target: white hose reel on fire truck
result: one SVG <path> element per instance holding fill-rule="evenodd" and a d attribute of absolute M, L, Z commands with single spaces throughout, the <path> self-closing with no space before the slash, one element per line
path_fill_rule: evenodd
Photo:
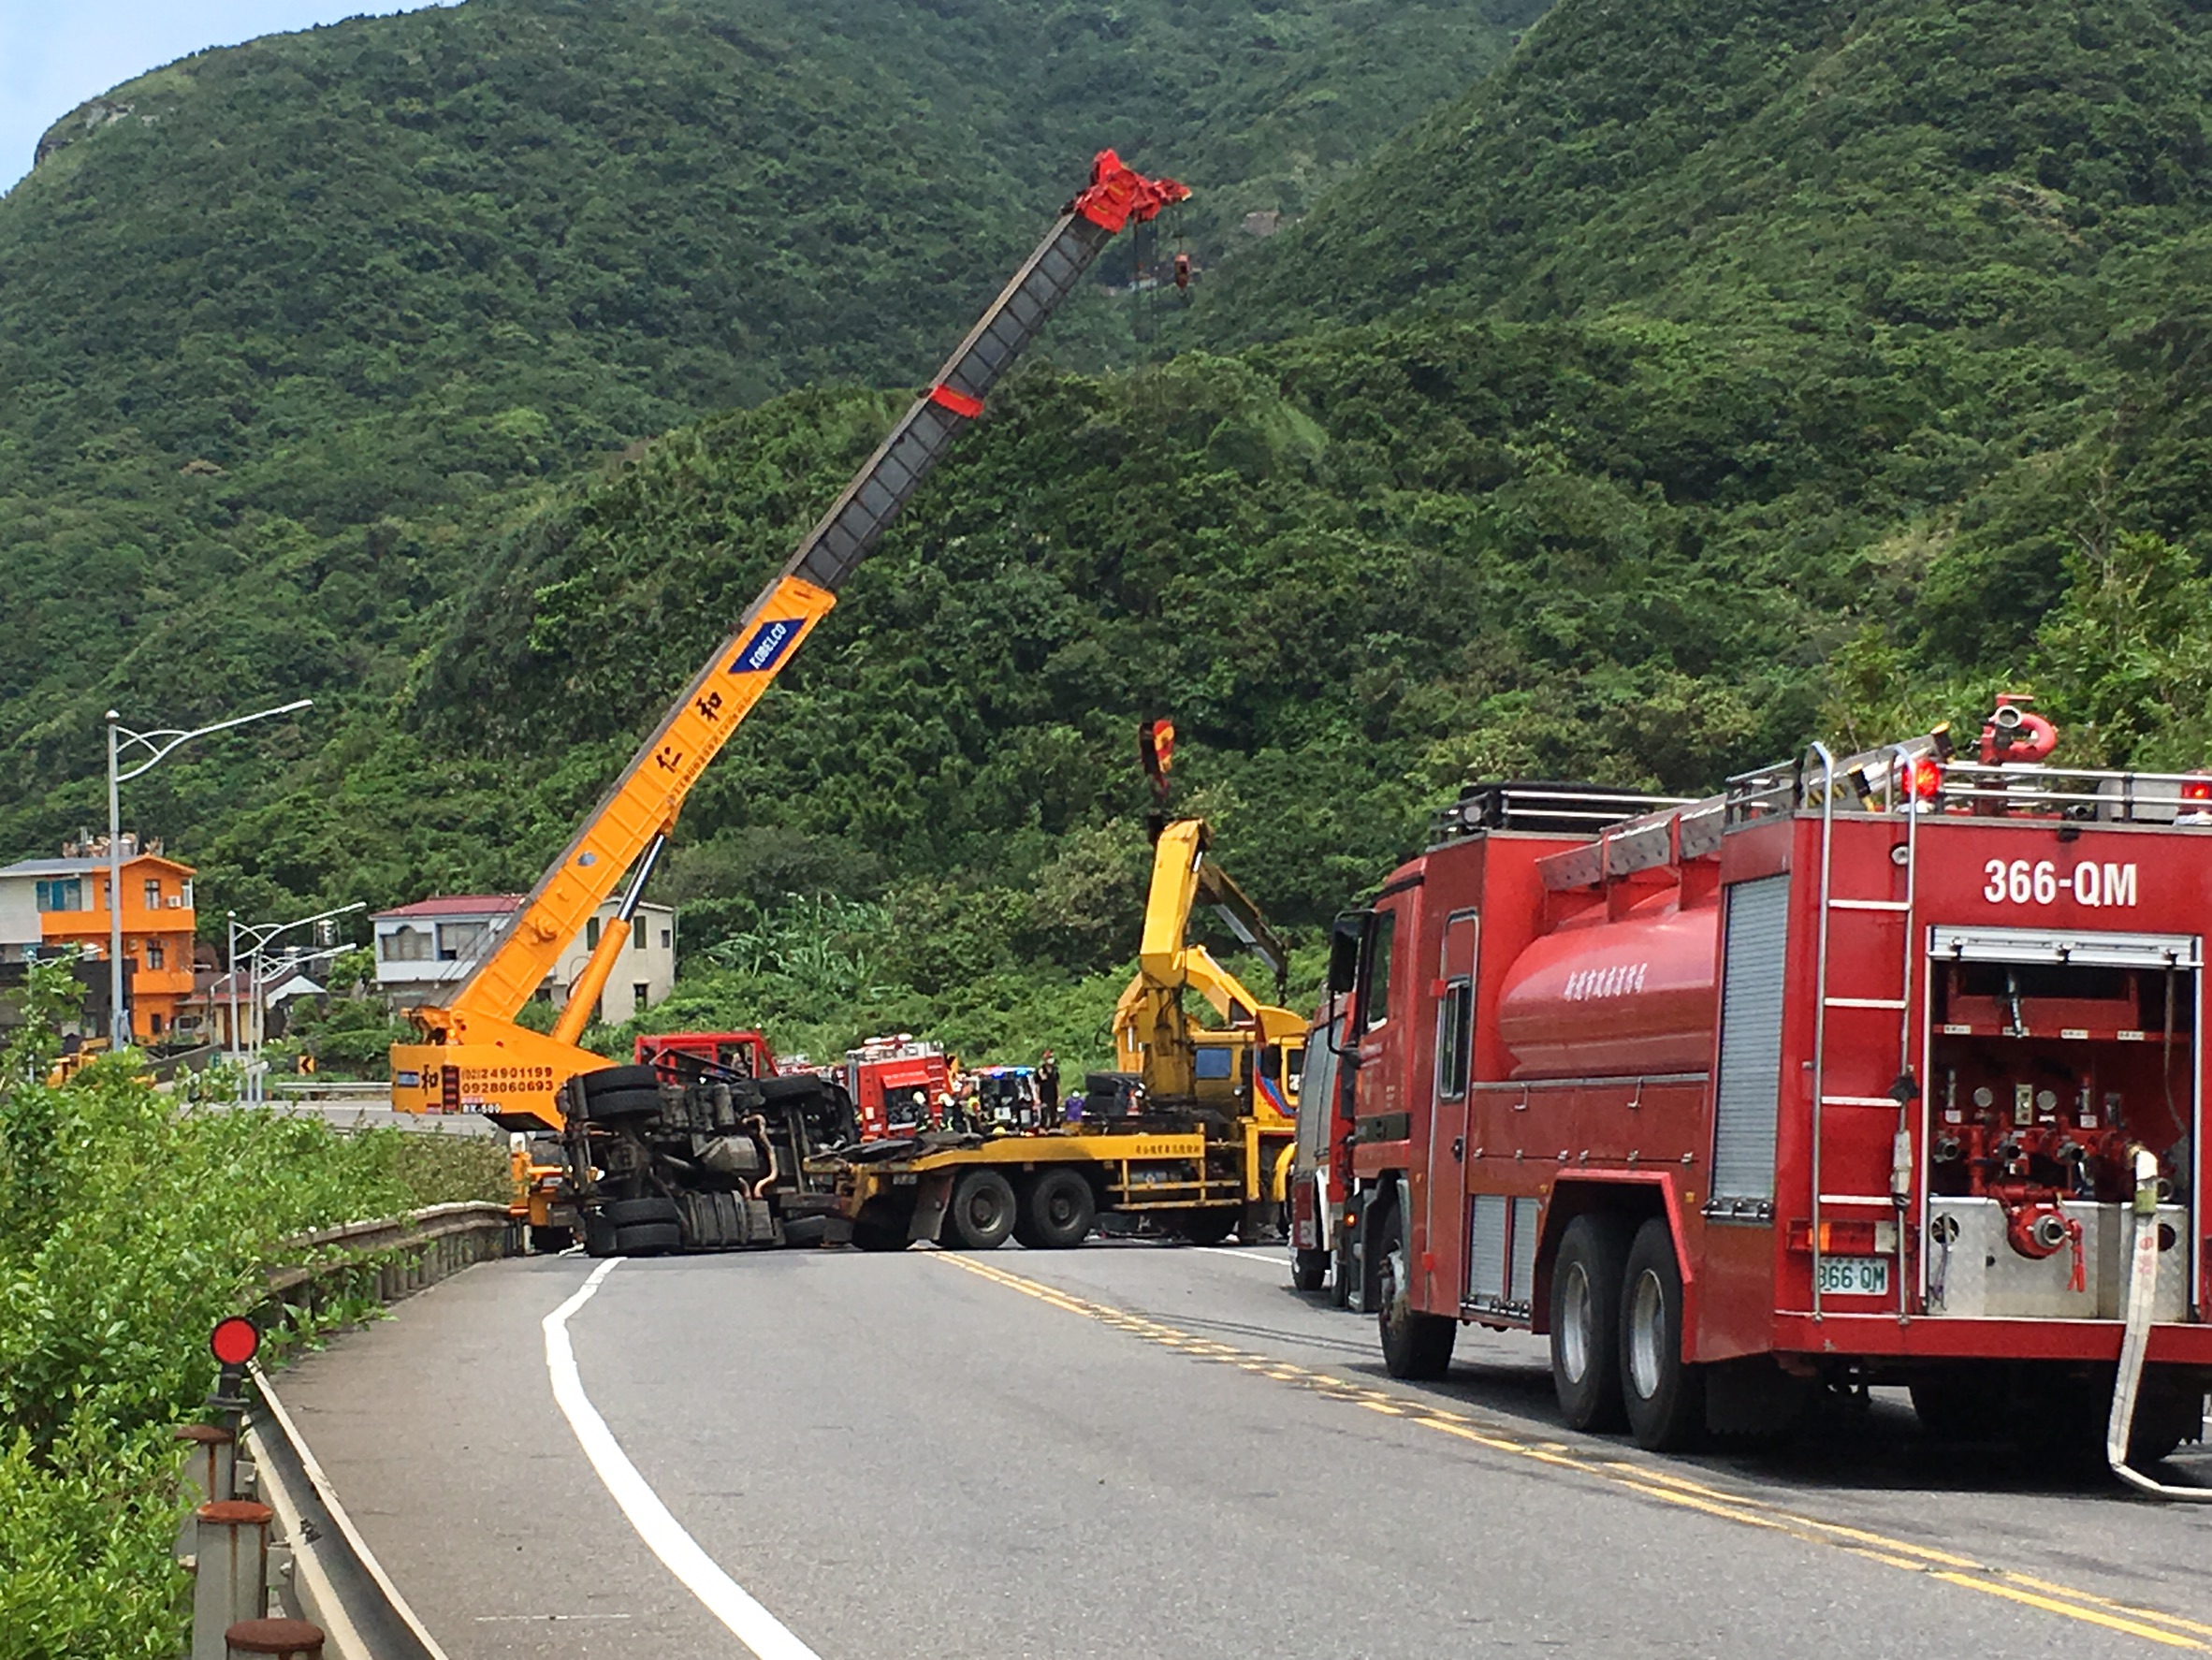
<path fill-rule="evenodd" d="M 2132 1150 L 2136 1192 L 2132 1209 L 2133 1233 L 2123 1341 L 2106 1438 L 2107 1461 L 2116 1476 L 2137 1490 L 2163 1499 L 2191 1503 L 2212 1503 L 2212 1489 L 2172 1486 L 2155 1481 L 2129 1465 L 2127 1456 L 2154 1313 L 2154 1301 L 2159 1273 L 2159 1166 L 2157 1157 L 2139 1145 Z"/>

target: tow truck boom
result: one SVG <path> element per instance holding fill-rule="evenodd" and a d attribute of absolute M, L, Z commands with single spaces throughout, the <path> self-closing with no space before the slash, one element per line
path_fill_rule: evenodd
<path fill-rule="evenodd" d="M 408 1012 L 423 1041 L 393 1048 L 394 1105 L 405 1111 L 480 1111 L 513 1129 L 559 1129 L 562 1119 L 553 1093 L 566 1078 L 613 1063 L 575 1045 L 613 959 L 688 791 L 801 643 L 835 604 L 837 589 L 873 546 L 965 424 L 982 414 L 984 398 L 1076 285 L 1089 263 L 1131 217 L 1143 222 L 1190 193 L 1174 181 L 1144 179 L 1107 149 L 1095 157 L 1090 180 L 920 396 L 678 698 L 533 889 L 510 927 L 442 1004 Z M 554 968 L 560 953 L 620 883 L 625 871 L 633 874 L 617 924 L 604 932 L 553 1033 L 540 1034 L 516 1024 L 516 1016 Z"/>

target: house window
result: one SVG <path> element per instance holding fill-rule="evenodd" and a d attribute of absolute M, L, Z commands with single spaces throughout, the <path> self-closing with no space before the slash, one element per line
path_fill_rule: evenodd
<path fill-rule="evenodd" d="M 596 915 L 587 920 L 586 930 L 586 942 L 587 950 L 596 950 L 601 937 L 601 921 Z"/>
<path fill-rule="evenodd" d="M 645 983 L 634 983 L 633 987 L 633 1012 L 642 1012 L 648 1009 L 649 997 L 649 985 Z"/>
<path fill-rule="evenodd" d="M 145 949 L 145 965 L 148 969 L 154 970 L 164 969 L 166 963 L 166 954 L 163 946 L 158 943 L 149 942 Z"/>
<path fill-rule="evenodd" d="M 438 928 L 438 956 L 440 960 L 452 961 L 473 957 L 481 951 L 487 935 L 486 925 L 482 921 L 458 924 L 440 925 Z"/>
<path fill-rule="evenodd" d="M 194 909 L 194 887 L 192 880 L 186 879 L 181 883 L 181 904 L 182 909 L 189 910 Z"/>
<path fill-rule="evenodd" d="M 664 952 L 671 950 L 672 946 L 672 929 L 663 927 L 660 932 L 660 949 Z"/>
<path fill-rule="evenodd" d="M 152 1012 L 149 1016 L 150 1030 L 153 1035 L 157 1037 L 163 1034 L 165 1028 L 164 1016 L 159 1012 Z"/>
<path fill-rule="evenodd" d="M 430 939 L 427 931 L 402 926 L 380 938 L 381 954 L 386 961 L 428 961 L 430 957 Z"/>
<path fill-rule="evenodd" d="M 147 879 L 144 882 L 144 896 L 146 908 L 150 910 L 161 909 L 162 897 L 161 884 L 159 879 Z"/>
<path fill-rule="evenodd" d="M 74 877 L 66 879 L 40 880 L 35 883 L 36 909 L 41 911 L 74 911 L 86 910 L 82 879 Z"/>

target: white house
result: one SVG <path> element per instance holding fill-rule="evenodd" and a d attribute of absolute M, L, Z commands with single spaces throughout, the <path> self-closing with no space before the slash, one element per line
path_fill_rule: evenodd
<path fill-rule="evenodd" d="M 372 918 L 377 986 L 401 1008 L 434 1003 L 444 989 L 462 979 L 511 924 L 526 896 L 516 895 L 442 896 L 376 913 Z M 677 923 L 674 908 L 642 902 L 600 1002 L 600 1018 L 618 1022 L 669 996 L 675 978 Z M 587 924 L 585 933 L 566 947 L 537 994 L 560 1007 L 598 943 L 603 927 L 616 916 L 619 905 L 610 898 Z"/>

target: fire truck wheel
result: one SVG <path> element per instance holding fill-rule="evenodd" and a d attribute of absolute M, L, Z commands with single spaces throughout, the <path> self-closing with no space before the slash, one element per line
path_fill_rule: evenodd
<path fill-rule="evenodd" d="M 1096 1200 L 1088 1181 L 1078 1172 L 1063 1167 L 1041 1172 L 1022 1197 L 1024 1214 L 1015 1232 L 1028 1248 L 1063 1249 L 1079 1245 L 1089 1236 L 1096 1220 Z"/>
<path fill-rule="evenodd" d="M 620 1230 L 646 1224 L 676 1224 L 680 1220 L 678 1208 L 675 1201 L 664 1197 L 651 1196 L 643 1198 L 607 1201 L 601 1210 L 609 1225 Z"/>
<path fill-rule="evenodd" d="M 1704 1427 L 1703 1374 L 1682 1359 L 1684 1334 L 1682 1288 L 1670 1232 L 1665 1218 L 1652 1217 L 1639 1228 L 1629 1252 L 1621 1300 L 1620 1361 L 1625 1409 L 1635 1439 L 1646 1450 L 1673 1451 L 1688 1448 Z"/>
<path fill-rule="evenodd" d="M 1355 1267 L 1351 1252 L 1348 1229 L 1340 1231 L 1332 1259 L 1329 1301 L 1332 1307 L 1343 1309 L 1350 1306 Z"/>
<path fill-rule="evenodd" d="M 1295 1249 L 1292 1254 L 1291 1274 L 1293 1289 L 1301 1292 L 1313 1293 L 1321 1289 L 1328 1274 L 1330 1260 L 1328 1253 L 1315 1249 Z"/>
<path fill-rule="evenodd" d="M 1552 1270 L 1550 1323 L 1550 1363 L 1555 1391 L 1566 1424 L 1575 1430 L 1607 1433 L 1621 1430 L 1626 1422 L 1622 1391 L 1619 1340 L 1621 1291 L 1628 1242 L 1625 1224 L 1610 1216 L 1586 1215 L 1574 1218 L 1564 1233 Z"/>
<path fill-rule="evenodd" d="M 1411 1307 L 1401 1222 L 1393 1207 L 1383 1221 L 1375 1246 L 1380 1253 L 1378 1324 L 1386 1369 L 1392 1377 L 1408 1380 L 1436 1380 L 1448 1376 L 1458 1327 L 1449 1318 L 1418 1312 Z"/>
<path fill-rule="evenodd" d="M 605 1092 L 587 1099 L 586 1112 L 590 1122 L 612 1123 L 625 1119 L 650 1116 L 662 1111 L 662 1100 L 658 1090 L 634 1089 Z"/>
<path fill-rule="evenodd" d="M 640 1224 L 618 1229 L 615 1235 L 615 1253 L 627 1256 L 652 1255 L 680 1250 L 681 1231 L 675 1222 Z"/>
<path fill-rule="evenodd" d="M 1001 1245 L 1011 1232 L 1016 1214 L 1016 1200 L 1009 1179 L 997 1171 L 986 1168 L 969 1171 L 957 1182 L 946 1216 L 955 1247 L 967 1250 L 990 1250 Z"/>
<path fill-rule="evenodd" d="M 651 1066 L 633 1065 L 604 1069 L 581 1074 L 581 1089 L 588 1100 L 612 1092 L 657 1089 L 659 1079 Z"/>
<path fill-rule="evenodd" d="M 1908 1384 L 1911 1400 L 1922 1428 L 1931 1439 L 1943 1442 L 1964 1442 L 1995 1438 L 2001 1432 L 1992 1405 L 2004 1400 L 2004 1381 L 2001 1376 L 1980 1376 L 1972 1366 L 1935 1368 L 1911 1376 Z"/>

